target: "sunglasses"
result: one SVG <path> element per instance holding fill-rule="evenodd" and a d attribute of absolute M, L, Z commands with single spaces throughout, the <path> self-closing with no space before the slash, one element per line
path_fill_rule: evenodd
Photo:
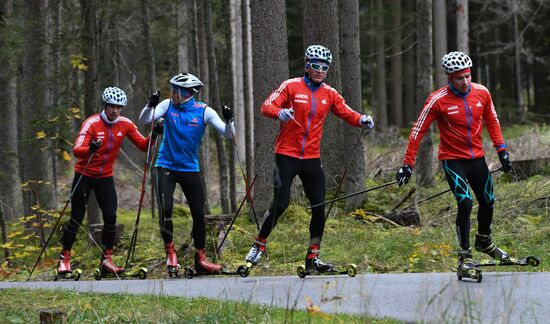
<path fill-rule="evenodd" d="M 318 71 L 327 72 L 329 70 L 329 66 L 327 65 L 315 63 L 310 63 L 310 66 L 313 70 Z"/>

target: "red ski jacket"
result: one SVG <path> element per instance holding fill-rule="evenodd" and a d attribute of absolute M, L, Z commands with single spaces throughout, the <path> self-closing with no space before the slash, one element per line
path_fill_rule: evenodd
<path fill-rule="evenodd" d="M 261 110 L 264 115 L 277 120 L 279 111 L 284 108 L 294 108 L 294 119 L 280 124 L 280 131 L 275 146 L 275 153 L 302 159 L 320 158 L 320 142 L 322 135 L 323 123 L 331 110 L 335 115 L 344 120 L 349 124 L 356 127 L 361 127 L 360 119 L 361 114 L 351 109 L 340 94 L 332 87 L 324 83 L 316 88 L 310 80 L 302 77 L 285 80 L 265 101 L 262 105 Z"/>
<path fill-rule="evenodd" d="M 491 96 L 487 88 L 479 84 L 471 83 L 470 90 L 467 94 L 462 94 L 448 85 L 432 93 L 426 101 L 424 107 L 412 129 L 404 159 L 404 163 L 413 167 L 419 145 L 425 133 L 432 122 L 436 119 L 440 134 L 440 140 L 438 160 L 467 159 L 473 159 L 483 157 L 484 153 L 482 145 L 482 122 L 484 122 L 494 146 L 498 152 L 507 149 L 502 136 L 497 114 L 494 107 Z"/>
<path fill-rule="evenodd" d="M 109 124 L 103 120 L 100 114 L 95 114 L 86 119 L 83 124 L 73 147 L 73 153 L 78 159 L 74 168 L 75 172 L 80 173 L 93 178 L 104 178 L 113 176 L 113 166 L 119 152 L 121 144 L 126 136 L 132 141 L 137 148 L 143 151 L 147 150 L 149 138 L 145 138 L 138 130 L 136 126 L 130 119 L 120 116 L 116 123 Z M 84 173 L 90 155 L 89 150 L 89 144 L 91 140 L 95 140 L 101 139 L 102 143 Z"/>

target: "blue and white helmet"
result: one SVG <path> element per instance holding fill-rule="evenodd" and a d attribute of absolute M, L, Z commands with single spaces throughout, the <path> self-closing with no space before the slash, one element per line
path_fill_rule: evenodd
<path fill-rule="evenodd" d="M 323 60 L 330 64 L 332 63 L 332 55 L 330 50 L 324 46 L 320 45 L 311 45 L 306 49 L 305 54 L 305 61 L 309 61 L 313 59 Z"/>
<path fill-rule="evenodd" d="M 472 67 L 472 61 L 466 53 L 458 51 L 453 51 L 443 56 L 442 61 L 441 59 L 443 69 L 446 73 L 450 74 L 457 71 Z"/>
<path fill-rule="evenodd" d="M 103 91 L 102 98 L 103 102 L 107 104 L 112 104 L 122 106 L 126 106 L 127 104 L 127 99 L 126 95 L 124 91 L 117 87 L 108 87 Z"/>
<path fill-rule="evenodd" d="M 180 73 L 170 79 L 170 84 L 179 87 L 183 88 L 190 89 L 195 93 L 198 93 L 201 88 L 202 88 L 203 84 L 200 79 L 199 79 L 195 76 L 193 74 L 187 73 Z"/>

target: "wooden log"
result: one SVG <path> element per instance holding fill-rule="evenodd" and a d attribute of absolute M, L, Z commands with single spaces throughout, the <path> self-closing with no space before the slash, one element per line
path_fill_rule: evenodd
<path fill-rule="evenodd" d="M 512 176 L 517 180 L 523 180 L 537 174 L 546 174 L 550 173 L 550 158 L 541 158 L 537 159 L 517 160 L 512 160 L 512 165 L 514 170 Z"/>
<path fill-rule="evenodd" d="M 385 214 L 383 217 L 399 225 L 404 226 L 420 226 L 420 216 L 415 208 L 408 208 L 406 209 L 394 210 L 390 212 Z"/>
<path fill-rule="evenodd" d="M 39 319 L 40 317 L 40 324 L 65 324 L 67 321 L 67 314 L 64 312 L 60 310 L 52 309 L 45 309 L 47 310 L 42 310 L 41 309 Z"/>

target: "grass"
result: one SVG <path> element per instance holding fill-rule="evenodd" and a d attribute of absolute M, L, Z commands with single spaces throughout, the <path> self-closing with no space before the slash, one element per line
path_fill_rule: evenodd
<path fill-rule="evenodd" d="M 307 323 L 363 323 L 367 322 L 376 323 L 398 323 L 391 320 L 375 320 L 364 317 L 341 314 L 331 314 L 284 309 L 283 308 L 255 305 L 245 302 L 214 301 L 203 298 L 192 298 L 124 295 L 120 294 L 108 295 L 87 293 L 83 294 L 67 291 L 7 289 L 2 290 L 3 304 L 0 310 L 0 318 L 10 323 L 21 323 L 38 322 L 40 310 L 53 309 L 60 310 L 67 314 L 68 323 L 279 323 L 284 322 Z"/>

